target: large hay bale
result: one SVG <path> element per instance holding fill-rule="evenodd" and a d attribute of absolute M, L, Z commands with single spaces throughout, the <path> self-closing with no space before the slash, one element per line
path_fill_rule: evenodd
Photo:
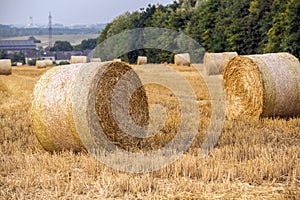
<path fill-rule="evenodd" d="M 53 66 L 53 61 L 48 59 L 46 60 L 45 61 L 46 66 Z"/>
<path fill-rule="evenodd" d="M 8 75 L 12 74 L 12 70 L 11 61 L 10 59 L 0 59 L 0 75 Z"/>
<path fill-rule="evenodd" d="M 106 145 L 102 142 L 106 137 L 114 144 L 119 145 L 125 148 L 131 145 L 135 146 L 139 143 L 139 139 L 126 134 L 120 129 L 113 117 L 113 113 L 111 109 L 111 100 L 115 86 L 121 77 L 132 68 L 124 63 L 120 62 L 104 62 L 102 63 L 91 63 L 61 66 L 50 70 L 45 73 L 36 84 L 34 91 L 34 98 L 32 104 L 32 122 L 34 133 L 44 148 L 49 151 L 62 150 L 67 150 L 80 151 L 86 148 L 93 147 L 96 141 L 97 145 Z M 130 97 L 129 113 L 134 121 L 141 126 L 146 125 L 149 119 L 147 96 L 143 87 L 141 87 Z M 125 94 L 128 88 L 141 85 L 139 78 L 135 73 L 123 86 Z M 104 135 L 98 131 L 103 129 Z M 121 115 L 123 113 L 116 113 Z"/>
<path fill-rule="evenodd" d="M 143 56 L 138 56 L 137 61 L 137 65 L 140 65 L 147 64 L 147 57 Z"/>
<path fill-rule="evenodd" d="M 235 57 L 238 56 L 237 52 L 224 52 L 222 53 L 205 53 L 204 58 L 204 71 L 207 76 L 212 75 L 218 75 L 223 73 L 225 67 L 230 60 Z"/>
<path fill-rule="evenodd" d="M 237 56 L 228 63 L 225 69 L 223 77 L 225 92 L 226 90 L 226 110 L 228 119 L 236 119 L 246 117 L 251 117 L 257 119 L 260 117 L 269 117 L 278 116 L 287 117 L 300 115 L 300 64 L 297 58 L 288 53 L 275 53 L 273 54 L 241 56 Z"/>
<path fill-rule="evenodd" d="M 190 66 L 190 57 L 189 53 L 184 53 L 182 54 L 176 54 L 174 57 L 174 61 L 175 65 L 182 66 Z"/>
<path fill-rule="evenodd" d="M 114 62 L 122 62 L 122 60 L 120 59 L 113 59 Z"/>
<path fill-rule="evenodd" d="M 91 57 L 90 62 L 101 62 L 101 58 L 92 58 Z"/>
<path fill-rule="evenodd" d="M 48 67 L 47 66 L 46 61 L 44 60 L 37 60 L 36 63 L 36 67 L 39 69 Z"/>
<path fill-rule="evenodd" d="M 87 57 L 85 56 L 71 56 L 70 61 L 71 64 L 82 63 L 87 63 Z"/>

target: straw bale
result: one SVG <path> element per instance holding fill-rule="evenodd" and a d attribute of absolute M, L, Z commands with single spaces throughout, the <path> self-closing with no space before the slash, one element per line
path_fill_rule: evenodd
<path fill-rule="evenodd" d="M 225 69 L 223 80 L 226 93 L 226 111 L 228 119 L 236 119 L 246 117 L 257 119 L 260 117 L 270 117 L 279 116 L 283 117 L 298 116 L 300 115 L 300 64 L 297 58 L 288 53 L 275 53 L 271 54 L 256 55 L 242 56 L 237 56 L 228 63 Z"/>
<path fill-rule="evenodd" d="M 17 62 L 16 66 L 22 66 L 24 64 L 21 62 Z"/>
<path fill-rule="evenodd" d="M 122 62 L 122 60 L 120 59 L 113 59 L 114 62 Z"/>
<path fill-rule="evenodd" d="M 71 56 L 70 61 L 71 64 L 82 63 L 87 63 L 87 57 L 85 56 Z"/>
<path fill-rule="evenodd" d="M 218 75 L 223 73 L 225 67 L 230 60 L 235 57 L 238 56 L 237 52 L 224 52 L 222 53 L 205 53 L 204 58 L 204 71 L 207 76 L 212 75 Z"/>
<path fill-rule="evenodd" d="M 46 68 L 47 66 L 46 61 L 44 60 L 39 60 L 37 61 L 36 62 L 36 66 L 38 69 L 42 68 Z"/>
<path fill-rule="evenodd" d="M 140 65 L 147 64 L 147 57 L 143 56 L 138 56 L 137 61 L 137 65 Z"/>
<path fill-rule="evenodd" d="M 49 59 L 45 60 L 46 66 L 52 66 L 53 65 L 53 61 L 51 60 L 47 60 Z"/>
<path fill-rule="evenodd" d="M 107 137 L 112 143 L 125 148 L 129 146 L 138 144 L 139 140 L 123 132 L 118 126 L 116 121 L 114 120 L 111 108 L 111 100 L 115 85 L 122 76 L 132 68 L 124 63 L 120 62 L 105 62 L 101 63 L 90 63 L 60 66 L 47 71 L 40 79 L 35 86 L 31 112 L 32 112 L 32 122 L 34 133 L 44 148 L 49 151 L 72 150 L 76 152 L 95 145 L 104 145 L 103 139 Z M 129 112 L 133 120 L 138 124 L 142 126 L 147 124 L 149 119 L 148 103 L 146 94 L 144 88 L 140 87 L 130 98 Z M 125 94 L 127 88 L 137 85 L 141 85 L 139 77 L 136 75 L 129 80 L 128 79 L 124 87 Z M 102 129 L 105 134 L 104 136 L 98 131 Z"/>
<path fill-rule="evenodd" d="M 176 54 L 174 57 L 174 61 L 175 65 L 184 66 L 190 66 L 190 57 L 189 53 L 184 53 L 182 54 Z"/>
<path fill-rule="evenodd" d="M 0 75 L 8 75 L 12 74 L 12 70 L 11 61 L 10 59 L 0 59 Z"/>
<path fill-rule="evenodd" d="M 92 58 L 91 57 L 90 62 L 101 62 L 101 58 Z"/>

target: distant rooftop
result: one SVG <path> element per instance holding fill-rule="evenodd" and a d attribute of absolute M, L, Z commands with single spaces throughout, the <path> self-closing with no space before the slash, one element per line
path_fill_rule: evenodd
<path fill-rule="evenodd" d="M 27 50 L 31 50 L 36 49 L 36 44 L 31 40 L 0 40 L 0 50 L 16 51 Z"/>

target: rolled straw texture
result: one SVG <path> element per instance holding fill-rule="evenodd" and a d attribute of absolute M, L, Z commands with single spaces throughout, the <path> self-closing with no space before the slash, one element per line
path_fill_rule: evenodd
<path fill-rule="evenodd" d="M 12 70 L 11 61 L 10 59 L 0 59 L 0 75 L 8 75 L 12 74 Z"/>
<path fill-rule="evenodd" d="M 85 56 L 71 56 L 70 61 L 71 64 L 83 63 L 87 63 L 87 57 Z"/>
<path fill-rule="evenodd" d="M 39 60 L 37 61 L 36 62 L 36 66 L 38 69 L 41 68 L 46 68 L 47 66 L 46 61 L 44 60 Z"/>
<path fill-rule="evenodd" d="M 257 119 L 260 117 L 270 117 L 279 116 L 283 117 L 300 116 L 300 64 L 297 58 L 288 53 L 273 53 L 273 54 L 238 56 L 231 60 L 226 66 L 223 77 L 225 92 L 226 90 L 226 111 L 228 119 L 236 119 L 244 117 L 251 117 Z"/>
<path fill-rule="evenodd" d="M 103 62 L 101 63 L 92 63 L 69 65 L 54 68 L 46 72 L 40 79 L 35 86 L 31 112 L 33 129 L 36 136 L 44 148 L 49 151 L 72 150 L 76 152 L 92 147 L 105 145 L 104 139 L 108 138 L 112 143 L 125 148 L 133 143 L 134 146 L 140 141 L 136 140 L 134 144 L 135 139 L 121 130 L 114 119 L 111 107 L 111 100 L 115 86 L 120 78 L 133 68 L 121 62 Z M 147 97 L 144 88 L 140 87 L 130 98 L 129 112 L 133 120 L 140 125 L 144 125 L 148 123 L 149 118 Z M 124 84 L 124 91 L 126 95 L 126 88 L 136 85 L 141 85 L 139 77 L 136 74 Z M 102 129 L 105 135 L 98 131 Z"/>
<path fill-rule="evenodd" d="M 174 61 L 175 65 L 184 66 L 190 66 L 190 57 L 189 53 L 184 53 L 182 54 L 176 54 L 174 57 Z"/>
<path fill-rule="evenodd" d="M 137 61 L 137 65 L 140 65 L 147 64 L 147 57 L 143 56 L 138 56 Z"/>
<path fill-rule="evenodd" d="M 225 52 L 221 53 L 205 53 L 204 58 L 204 69 L 205 73 L 207 76 L 212 75 L 218 75 L 223 73 L 225 67 L 230 60 L 235 57 L 238 56 L 237 52 Z"/>

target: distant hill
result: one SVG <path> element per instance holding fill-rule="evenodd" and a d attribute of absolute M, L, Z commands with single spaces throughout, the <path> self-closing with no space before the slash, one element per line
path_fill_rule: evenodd
<path fill-rule="evenodd" d="M 43 35 L 47 35 L 48 33 L 48 28 L 21 28 L 13 27 L 9 25 L 1 25 L 0 23 L 0 39 L 3 38 L 14 37 L 27 36 L 36 35 L 34 36 Z M 106 25 L 107 24 L 101 24 L 98 26 L 96 26 L 88 28 L 70 28 L 66 27 L 54 28 L 52 30 L 53 35 L 57 35 L 76 34 L 99 34 L 101 31 Z"/>

